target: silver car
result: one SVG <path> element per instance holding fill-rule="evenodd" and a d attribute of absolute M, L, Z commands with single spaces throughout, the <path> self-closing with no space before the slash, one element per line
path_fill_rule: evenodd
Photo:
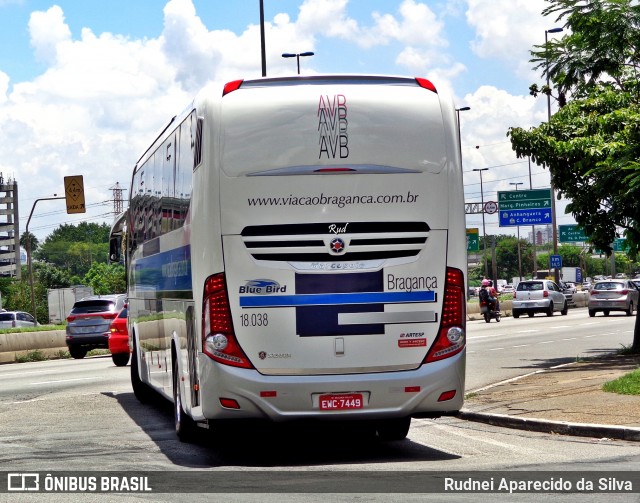
<path fill-rule="evenodd" d="M 634 309 L 638 308 L 639 292 L 633 281 L 610 279 L 596 282 L 590 291 L 588 303 L 588 311 L 590 317 L 594 317 L 597 312 L 602 311 L 606 317 L 611 311 L 624 311 L 628 316 L 632 316 Z"/>
<path fill-rule="evenodd" d="M 26 312 L 20 311 L 0 311 L 0 329 L 27 327 L 33 327 L 39 325 L 32 315 Z"/>
<path fill-rule="evenodd" d="M 530 318 L 536 313 L 544 313 L 548 316 L 553 316 L 555 311 L 559 311 L 562 315 L 566 315 L 568 311 L 568 303 L 566 297 L 556 283 L 550 280 L 528 280 L 518 283 L 512 302 L 512 313 L 514 318 L 518 318 L 522 314 L 527 314 Z"/>

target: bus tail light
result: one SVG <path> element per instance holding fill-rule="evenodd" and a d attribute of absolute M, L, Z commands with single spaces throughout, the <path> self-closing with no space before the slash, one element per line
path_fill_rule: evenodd
<path fill-rule="evenodd" d="M 205 282 L 204 293 L 202 326 L 203 352 L 216 361 L 223 364 L 244 368 L 254 368 L 241 348 L 235 336 L 230 307 L 227 294 L 225 276 L 221 273 L 209 277 Z"/>
<path fill-rule="evenodd" d="M 427 79 L 418 77 L 417 76 L 416 81 L 420 87 L 424 88 L 433 92 L 437 94 L 437 90 L 434 84 L 430 81 Z"/>
<path fill-rule="evenodd" d="M 226 83 L 224 86 L 222 95 L 223 97 L 228 94 L 240 88 L 243 82 L 243 80 L 237 80 Z"/>
<path fill-rule="evenodd" d="M 466 310 L 466 302 L 464 288 L 464 275 L 461 270 L 448 267 L 447 270 L 441 321 L 437 336 L 424 361 L 426 363 L 444 359 L 459 353 L 463 350 L 466 344 L 465 324 Z"/>

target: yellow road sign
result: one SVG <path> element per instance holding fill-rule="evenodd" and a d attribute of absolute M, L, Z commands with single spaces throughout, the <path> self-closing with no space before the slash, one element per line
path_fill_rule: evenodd
<path fill-rule="evenodd" d="M 84 194 L 83 175 L 78 175 L 76 176 L 68 176 L 64 177 L 65 193 L 67 212 L 68 214 L 81 213 L 86 212 Z"/>

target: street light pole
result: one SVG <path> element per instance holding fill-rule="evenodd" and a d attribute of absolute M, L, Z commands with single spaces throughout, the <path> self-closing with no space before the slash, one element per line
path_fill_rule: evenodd
<path fill-rule="evenodd" d="M 458 138 L 459 150 L 460 162 L 461 174 L 463 174 L 462 163 L 462 155 L 461 140 L 460 117 L 460 111 L 466 111 L 470 110 L 470 107 L 466 107 L 456 108 L 455 111 L 456 111 L 457 125 Z M 466 267 L 467 279 L 468 277 L 468 259 L 467 261 L 467 269 Z M 467 250 L 468 252 L 468 247 Z"/>
<path fill-rule="evenodd" d="M 260 18 L 260 23 L 261 45 L 261 59 L 262 73 L 262 77 L 266 77 L 266 58 L 265 35 L 264 10 L 263 0 L 260 0 L 259 4 Z"/>
<path fill-rule="evenodd" d="M 533 265 L 533 273 L 532 278 L 535 279 L 537 278 L 537 259 L 536 244 L 535 225 L 532 225 L 531 230 L 532 228 L 532 243 Z M 528 159 L 529 181 L 530 189 L 533 189 L 532 183 L 531 164 L 531 158 L 529 155 Z"/>
<path fill-rule="evenodd" d="M 554 255 L 558 255 L 557 236 L 557 228 L 556 205 L 555 191 L 553 182 L 551 176 L 550 183 L 551 200 L 552 222 L 552 228 L 553 250 Z M 548 33 L 558 33 L 564 30 L 560 27 L 545 30 L 545 51 L 546 73 L 546 81 L 548 90 L 547 97 L 548 119 L 548 123 L 550 122 L 551 116 L 550 89 L 549 64 L 547 53 L 548 37 Z M 559 275 L 560 271 L 556 268 L 554 270 L 554 280 L 556 284 L 559 284 Z"/>
<path fill-rule="evenodd" d="M 521 254 L 520 243 L 519 224 L 517 227 L 517 245 L 518 263 L 519 281 L 522 281 L 522 269 Z M 515 190 L 518 191 L 518 186 L 523 184 L 523 182 L 510 182 L 510 186 L 511 185 L 515 186 Z"/>
<path fill-rule="evenodd" d="M 283 53 L 282 56 L 284 58 L 290 58 L 295 57 L 297 62 L 297 74 L 300 75 L 300 57 L 304 57 L 313 56 L 314 52 L 307 51 L 309 52 L 297 53 Z"/>
<path fill-rule="evenodd" d="M 483 257 L 485 265 L 485 277 L 489 277 L 488 270 L 488 264 L 486 258 L 486 237 L 485 216 L 485 212 L 483 192 L 483 187 L 482 172 L 487 170 L 490 168 L 474 168 L 473 171 L 481 173 L 480 174 L 481 201 L 482 218 L 483 234 L 484 252 Z"/>
<path fill-rule="evenodd" d="M 460 117 L 460 112 L 462 111 L 466 111 L 470 110 L 470 106 L 465 106 L 467 107 L 456 108 L 455 111 L 456 111 L 457 123 L 458 141 L 459 145 L 460 165 L 462 170 L 462 159 L 461 138 Z"/>

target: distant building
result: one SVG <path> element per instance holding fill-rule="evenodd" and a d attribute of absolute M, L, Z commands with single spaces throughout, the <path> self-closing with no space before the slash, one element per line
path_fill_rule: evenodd
<path fill-rule="evenodd" d="M 5 180 L 3 174 L 0 172 L 0 277 L 14 277 L 20 280 L 21 274 L 21 258 L 19 241 L 20 237 L 19 228 L 18 199 L 18 186 L 15 180 Z"/>
<path fill-rule="evenodd" d="M 539 226 L 535 226 L 535 240 L 532 232 L 528 232 L 528 241 L 535 244 L 536 246 L 551 243 L 553 242 L 553 229 L 552 225 L 543 225 Z"/>

